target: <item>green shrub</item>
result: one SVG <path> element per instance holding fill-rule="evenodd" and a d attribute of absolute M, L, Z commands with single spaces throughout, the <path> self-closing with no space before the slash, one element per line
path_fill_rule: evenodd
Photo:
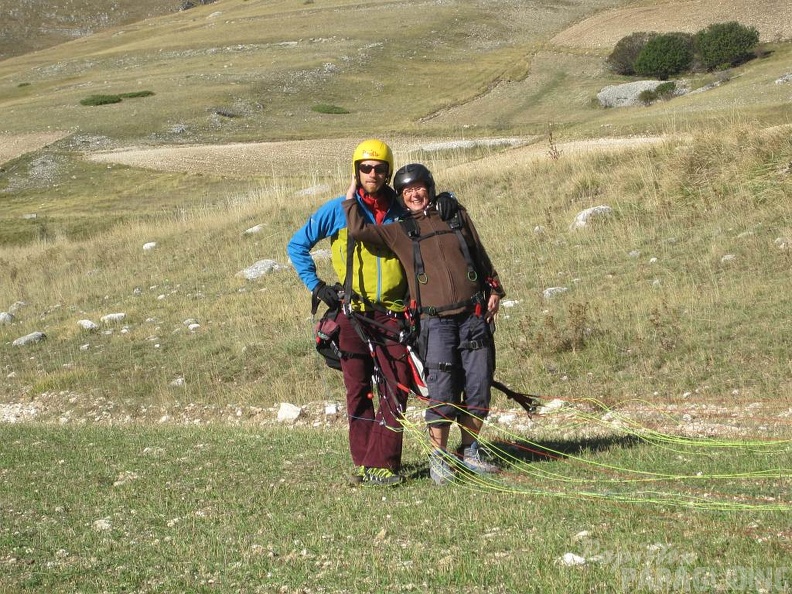
<path fill-rule="evenodd" d="M 655 102 L 659 98 L 658 93 L 654 90 L 647 89 L 640 92 L 638 96 L 638 100 L 643 104 L 647 106 Z"/>
<path fill-rule="evenodd" d="M 350 112 L 346 109 L 342 107 L 337 106 L 330 104 L 318 104 L 311 107 L 312 111 L 325 114 L 349 114 Z"/>
<path fill-rule="evenodd" d="M 91 106 L 95 106 L 119 103 L 123 100 L 120 95 L 92 95 L 80 101 L 80 105 Z"/>
<path fill-rule="evenodd" d="M 672 81 L 668 81 L 662 83 L 655 88 L 655 92 L 660 98 L 665 99 L 671 98 L 674 94 L 676 90 L 676 83 Z"/>
<path fill-rule="evenodd" d="M 735 21 L 730 22 L 713 24 L 697 33 L 695 37 L 695 47 L 702 62 L 707 69 L 725 68 L 743 62 L 750 56 L 750 52 L 754 50 L 759 41 L 759 33 L 755 28 L 742 25 Z"/>
<path fill-rule="evenodd" d="M 648 41 L 636 59 L 634 66 L 636 73 L 643 76 L 654 76 L 664 81 L 670 76 L 684 72 L 689 68 L 693 60 L 693 41 L 692 36 L 682 33 L 669 33 L 655 36 Z"/>
<path fill-rule="evenodd" d="M 125 98 L 132 98 L 145 97 L 154 95 L 154 91 L 147 90 L 141 91 L 109 95 L 92 95 L 80 101 L 80 105 L 94 106 L 119 103 Z"/>
<path fill-rule="evenodd" d="M 611 53 L 606 59 L 606 63 L 611 70 L 616 73 L 622 75 L 631 75 L 635 74 L 634 64 L 637 58 L 649 40 L 659 35 L 653 32 L 635 32 L 619 40 Z"/>
<path fill-rule="evenodd" d="M 135 98 L 153 96 L 155 93 L 149 90 L 143 90 L 145 91 L 140 91 L 120 94 L 120 97 L 125 98 Z"/>

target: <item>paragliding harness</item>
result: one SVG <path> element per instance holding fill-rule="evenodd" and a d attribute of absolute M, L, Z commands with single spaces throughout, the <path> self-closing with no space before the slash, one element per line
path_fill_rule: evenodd
<path fill-rule="evenodd" d="M 376 366 L 376 359 L 373 355 L 375 341 L 371 331 L 366 330 L 364 326 L 372 326 L 383 338 L 407 345 L 414 340 L 414 327 L 406 318 L 398 333 L 374 320 L 361 315 L 351 308 L 352 299 L 360 301 L 369 309 L 389 313 L 385 308 L 354 292 L 352 288 L 354 247 L 356 243 L 348 237 L 347 246 L 346 273 L 343 286 L 337 282 L 333 287 L 339 294 L 340 302 L 338 307 L 328 308 L 320 319 L 315 325 L 314 334 L 317 352 L 322 356 L 327 366 L 337 370 L 341 370 L 341 359 L 366 357 L 360 354 L 341 351 L 339 344 L 340 328 L 336 320 L 339 314 L 347 316 L 363 342 L 367 344 Z M 316 314 L 319 304 L 319 298 L 314 296 L 312 300 L 312 317 Z"/>
<path fill-rule="evenodd" d="M 485 313 L 491 292 L 500 286 L 497 279 L 489 278 L 485 280 L 483 289 L 467 300 L 441 306 L 421 306 L 420 287 L 428 282 L 420 245 L 421 241 L 441 234 L 454 233 L 459 241 L 460 249 L 466 261 L 468 281 L 475 282 L 479 281 L 479 275 L 468 245 L 462 233 L 463 223 L 458 209 L 453 216 L 445 221 L 448 225 L 448 229 L 436 231 L 422 236 L 417 220 L 413 216 L 409 216 L 400 221 L 403 230 L 412 241 L 413 247 L 414 270 L 416 277 L 416 293 L 411 301 L 408 318 L 419 321 L 421 315 L 436 316 L 443 312 L 471 306 L 475 316 L 482 317 Z M 490 378 L 491 386 L 499 390 L 522 407 L 530 415 L 536 411 L 538 402 L 534 396 L 513 391 L 497 380 Z M 469 341 L 459 346 L 470 349 L 489 348 L 493 362 L 493 371 L 495 367 L 495 346 L 491 339 L 488 343 L 477 341 Z M 419 360 L 424 361 L 427 336 L 422 335 L 417 344 Z M 491 324 L 491 333 L 494 333 L 494 324 Z M 423 366 L 420 371 L 422 376 L 424 371 Z M 444 367 L 448 365 L 440 363 Z"/>

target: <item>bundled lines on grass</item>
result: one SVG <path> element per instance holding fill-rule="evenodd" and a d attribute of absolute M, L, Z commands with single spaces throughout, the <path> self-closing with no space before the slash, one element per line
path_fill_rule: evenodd
<path fill-rule="evenodd" d="M 625 418 L 617 427 L 596 415 L 571 407 L 574 412 L 563 432 L 600 425 L 608 429 L 613 444 L 650 448 L 647 464 L 665 464 L 672 467 L 668 470 L 601 462 L 549 445 L 526 439 L 495 423 L 487 421 L 478 442 L 505 471 L 499 475 L 478 475 L 468 472 L 456 472 L 454 484 L 460 487 L 534 496 L 543 496 L 679 507 L 716 511 L 791 511 L 792 503 L 781 500 L 778 495 L 787 492 L 792 469 L 782 465 L 791 457 L 792 443 L 788 440 L 743 440 L 687 437 L 667 434 L 644 426 L 632 419 Z M 728 464 L 735 465 L 734 450 L 749 451 L 754 464 L 761 463 L 763 468 L 707 472 L 708 465 L 718 463 L 718 456 L 729 458 Z M 423 424 L 404 418 L 405 431 L 415 435 L 427 455 L 432 450 Z M 678 472 L 673 466 L 692 463 L 680 458 L 683 454 L 695 459 L 698 470 Z M 666 456 L 669 452 L 677 455 L 673 460 Z M 662 454 L 659 458 L 654 448 L 659 448 Z"/>

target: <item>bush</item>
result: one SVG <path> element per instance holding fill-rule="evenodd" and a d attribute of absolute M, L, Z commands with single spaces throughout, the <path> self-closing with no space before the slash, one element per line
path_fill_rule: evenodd
<path fill-rule="evenodd" d="M 95 106 L 119 103 L 125 98 L 129 98 L 146 97 L 154 95 L 154 92 L 146 90 L 147 91 L 141 91 L 109 95 L 92 95 L 80 101 L 80 105 L 91 106 Z"/>
<path fill-rule="evenodd" d="M 635 61 L 634 68 L 636 73 L 643 76 L 654 76 L 664 81 L 670 76 L 684 72 L 689 68 L 693 60 L 693 49 L 694 45 L 692 36 L 682 33 L 669 33 L 655 36 L 647 42 Z"/>
<path fill-rule="evenodd" d="M 149 90 L 140 91 L 119 94 L 121 98 L 134 98 L 154 96 L 155 92 Z"/>
<path fill-rule="evenodd" d="M 329 104 L 318 104 L 311 107 L 312 111 L 325 114 L 349 114 L 350 112 L 345 108 Z"/>
<path fill-rule="evenodd" d="M 759 42 L 759 33 L 755 28 L 742 25 L 736 21 L 713 24 L 698 32 L 695 37 L 695 45 L 702 62 L 707 69 L 726 68 L 740 63 L 746 60 Z"/>
<path fill-rule="evenodd" d="M 634 64 L 637 58 L 649 40 L 659 35 L 653 32 L 635 32 L 619 40 L 611 53 L 606 60 L 608 67 L 614 72 L 621 75 L 631 75 L 635 74 Z"/>
<path fill-rule="evenodd" d="M 638 96 L 638 100 L 647 106 L 662 98 L 663 100 L 672 98 L 676 89 L 676 84 L 673 82 L 665 82 L 660 84 L 652 90 L 647 89 L 641 92 Z"/>
<path fill-rule="evenodd" d="M 119 103 L 123 100 L 120 95 L 92 95 L 80 101 L 80 105 L 91 106 L 96 106 Z"/>

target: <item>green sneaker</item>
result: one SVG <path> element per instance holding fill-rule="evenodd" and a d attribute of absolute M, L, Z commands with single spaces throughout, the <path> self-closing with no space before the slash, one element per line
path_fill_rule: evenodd
<path fill-rule="evenodd" d="M 365 474 L 365 467 L 361 465 L 362 466 L 356 466 L 354 470 L 350 474 L 348 477 L 349 483 L 353 485 L 359 485 L 364 482 Z"/>
<path fill-rule="evenodd" d="M 404 477 L 391 471 L 389 468 L 366 468 L 363 482 L 364 486 L 396 486 L 404 482 Z"/>

